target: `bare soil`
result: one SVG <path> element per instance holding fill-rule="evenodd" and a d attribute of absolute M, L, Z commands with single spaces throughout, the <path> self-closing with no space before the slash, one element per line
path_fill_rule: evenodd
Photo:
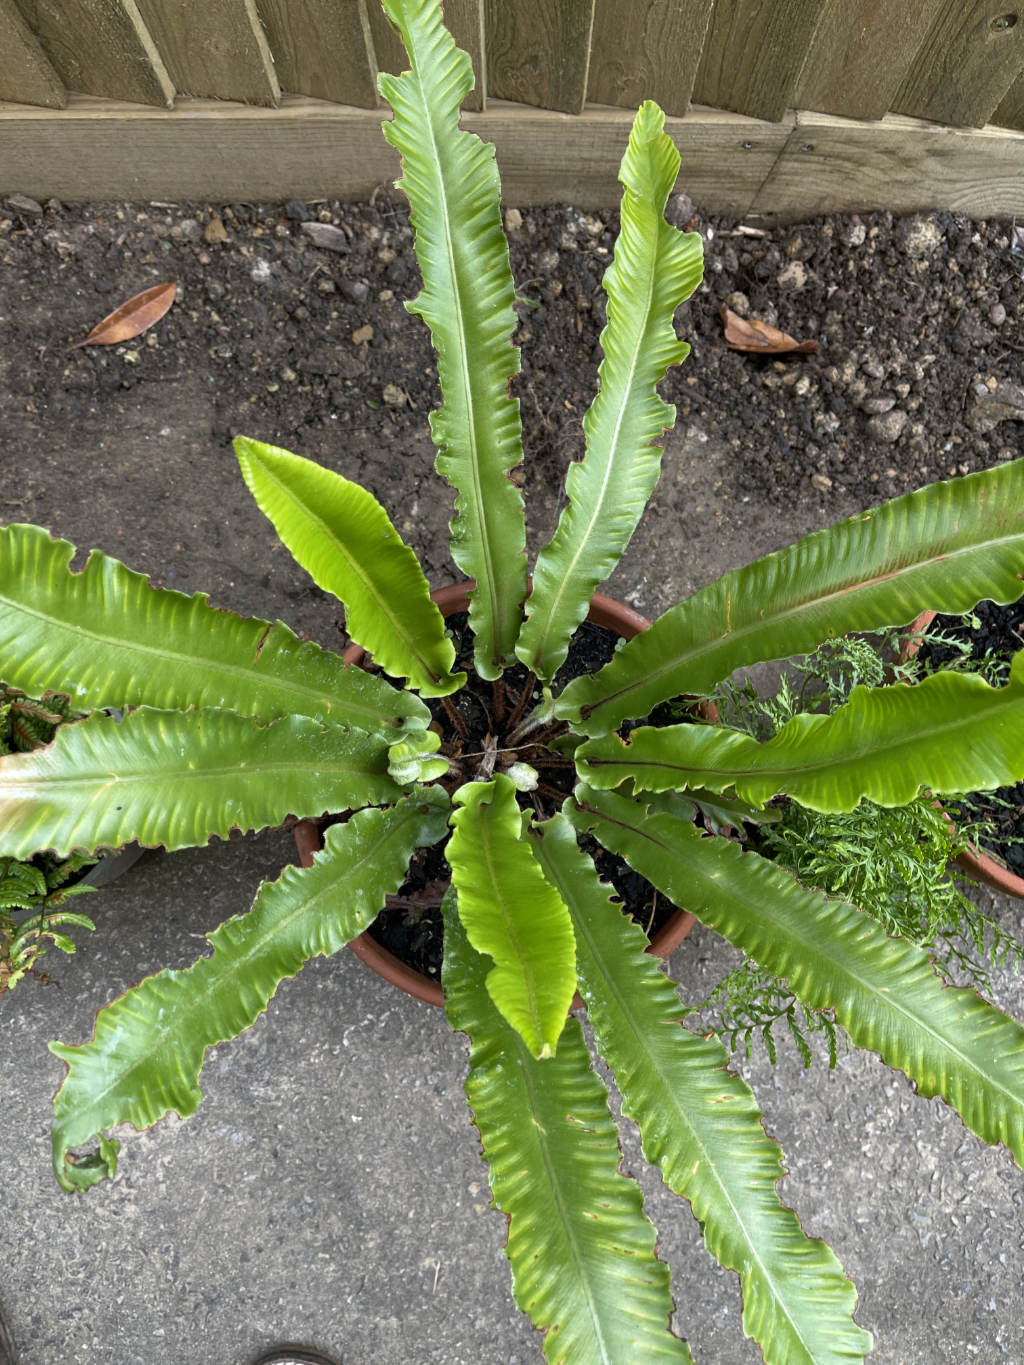
<path fill-rule="evenodd" d="M 0 519 L 34 521 L 111 550 L 122 537 L 127 558 L 166 582 L 190 589 L 207 585 L 227 554 L 239 553 L 230 585 L 237 608 L 260 611 L 255 514 L 235 469 L 229 440 L 241 431 L 312 456 L 371 486 L 421 552 L 433 582 L 450 575 L 443 535 L 451 501 L 433 473 L 427 414 L 438 398 L 427 330 L 402 307 L 419 289 L 405 204 L 380 192 L 372 205 L 63 205 L 0 204 L 0 365 L 4 442 Z M 760 518 L 803 510 L 816 525 L 931 480 L 988 466 L 1017 454 L 1024 411 L 1023 262 L 1008 226 L 947 213 L 896 221 L 889 215 L 820 219 L 750 237 L 734 220 L 700 216 L 682 195 L 670 203 L 670 216 L 703 232 L 707 251 L 706 283 L 677 319 L 694 352 L 662 385 L 686 440 L 722 451 L 711 494 Z M 519 306 L 523 370 L 515 385 L 526 426 L 527 462 L 523 470 L 535 540 L 553 521 L 565 466 L 583 452 L 580 419 L 595 390 L 604 298 L 599 285 L 613 248 L 617 215 L 550 207 L 506 211 Z M 127 344 L 68 350 L 108 312 L 136 292 L 167 279 L 179 284 L 176 305 L 149 333 Z M 726 349 L 718 310 L 722 303 L 820 344 L 816 356 L 755 357 Z M 330 632 L 332 611 L 299 576 L 284 587 L 302 616 Z M 315 245 L 303 223 L 336 225 L 339 251 Z"/>

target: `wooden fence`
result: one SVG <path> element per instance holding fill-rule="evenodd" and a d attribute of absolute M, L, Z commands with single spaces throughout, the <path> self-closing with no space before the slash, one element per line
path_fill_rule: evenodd
<path fill-rule="evenodd" d="M 615 199 L 615 171 L 631 109 L 645 96 L 661 102 L 684 157 L 683 184 L 710 209 L 765 214 L 868 208 L 964 207 L 977 213 L 1024 214 L 1024 6 L 1009 0 L 445 0 L 447 22 L 474 58 L 478 86 L 466 103 L 466 123 L 495 140 L 509 200 L 571 199 L 595 205 Z M 0 0 L 0 190 L 75 197 L 200 198 L 361 197 L 396 174 L 392 154 L 380 140 L 376 73 L 404 68 L 402 49 L 375 0 Z"/>

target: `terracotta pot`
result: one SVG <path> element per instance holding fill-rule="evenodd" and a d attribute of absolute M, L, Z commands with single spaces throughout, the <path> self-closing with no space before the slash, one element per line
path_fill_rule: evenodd
<path fill-rule="evenodd" d="M 373 971 L 406 993 L 431 1005 L 443 1007 L 443 993 L 439 982 L 412 969 L 379 944 L 369 932 L 363 932 L 347 946 Z M 587 620 L 612 630 L 627 640 L 649 627 L 650 622 L 638 612 L 601 594 L 594 594 Z M 688 912 L 678 909 L 651 941 L 648 951 L 662 957 L 668 956 L 691 930 L 697 919 Z M 446 617 L 469 609 L 468 593 L 475 585 L 471 580 L 434 590 L 430 595 Z M 295 825 L 294 834 L 302 866 L 312 865 L 314 855 L 322 846 L 320 831 L 316 821 L 302 820 Z M 352 644 L 346 649 L 343 656 L 348 664 L 361 666 L 368 656 L 360 646 Z"/>

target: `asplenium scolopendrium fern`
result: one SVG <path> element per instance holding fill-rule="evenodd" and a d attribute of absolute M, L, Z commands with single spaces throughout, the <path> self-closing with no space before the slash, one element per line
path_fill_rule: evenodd
<path fill-rule="evenodd" d="M 311 955 L 334 952 L 370 924 L 417 847 L 450 838 L 444 983 L 449 1020 L 471 1038 L 468 1091 L 498 1204 L 508 1215 L 515 1298 L 543 1332 L 548 1361 L 577 1365 L 691 1360 L 668 1326 L 673 1303 L 637 1185 L 620 1173 L 615 1125 L 578 1022 L 565 1014 L 577 985 L 648 1157 L 698 1217 L 709 1251 L 741 1277 L 745 1328 L 775 1365 L 830 1365 L 864 1358 L 870 1339 L 852 1320 L 855 1292 L 828 1246 L 807 1237 L 775 1193 L 782 1157 L 722 1045 L 685 1029 L 673 987 L 580 848 L 577 831 L 588 832 L 796 990 L 812 1009 L 830 1009 L 849 1035 L 954 1104 L 974 1131 L 1024 1160 L 1024 1030 L 969 991 L 945 989 L 923 952 L 689 819 L 695 806 L 737 794 L 753 808 L 785 789 L 816 809 L 847 809 L 867 793 L 881 803 L 1010 780 L 1024 769 L 1024 657 L 1000 690 L 970 678 L 856 694 L 830 718 L 797 719 L 763 747 L 706 726 L 640 727 L 623 743 L 616 727 L 680 693 L 705 692 L 742 664 L 804 652 L 828 636 L 908 622 L 925 608 L 1016 598 L 1024 565 L 1024 462 L 920 491 L 722 578 L 668 612 L 600 671 L 555 693 L 550 684 L 593 590 L 625 548 L 659 472 L 658 437 L 674 418 L 655 388 L 684 353 L 671 317 L 701 278 L 700 239 L 672 230 L 662 215 L 680 163 L 656 105 L 639 109 L 622 163 L 621 235 L 605 283 L 609 306 L 598 395 L 585 420 L 586 458 L 569 472 L 567 508 L 527 590 L 523 502 L 507 475 L 521 456 L 519 410 L 507 387 L 517 370 L 512 285 L 492 149 L 459 128 L 459 104 L 473 82 L 469 61 L 445 32 L 437 0 L 385 0 L 411 57 L 411 72 L 380 81 L 396 115 L 384 132 L 401 154 L 425 288 L 410 306 L 432 329 L 444 402 L 431 421 L 439 471 L 456 487 L 453 558 L 474 581 L 475 671 L 492 681 L 518 656 L 547 689 L 542 730 L 575 758 L 581 781 L 561 811 L 539 821 L 508 775 L 517 742 L 478 780 L 453 779 L 429 732 L 425 697 L 446 697 L 465 681 L 421 571 L 380 507 L 364 490 L 300 457 L 241 437 L 235 444 L 246 483 L 296 559 L 345 604 L 350 632 L 405 691 L 276 626 L 211 611 L 204 598 L 159 591 L 102 553 L 72 575 L 70 546 L 31 526 L 0 534 L 0 646 L 20 687 L 66 686 L 82 708 L 128 707 L 123 724 L 101 714 L 64 729 L 51 749 L 0 763 L 0 851 L 94 848 L 133 840 L 173 848 L 327 809 L 351 811 L 313 864 L 260 887 L 253 908 L 210 934 L 213 953 L 183 972 L 154 975 L 100 1013 L 88 1044 L 53 1046 L 69 1071 L 55 1102 L 54 1167 L 65 1188 L 83 1188 L 114 1172 L 118 1145 L 108 1137 L 85 1159 L 71 1152 L 119 1122 L 148 1126 L 169 1111 L 194 1112 L 205 1049 L 244 1030 Z"/>

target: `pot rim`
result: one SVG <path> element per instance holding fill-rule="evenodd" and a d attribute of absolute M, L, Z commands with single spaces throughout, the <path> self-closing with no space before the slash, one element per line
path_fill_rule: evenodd
<path fill-rule="evenodd" d="M 444 1007 L 444 996 L 440 983 L 412 969 L 376 941 L 367 930 L 348 943 L 348 948 L 379 976 L 407 994 L 435 1007 Z M 650 621 L 637 611 L 603 594 L 596 593 L 592 596 L 588 620 L 616 631 L 627 641 L 650 627 Z M 697 921 L 694 915 L 677 907 L 674 914 L 650 942 L 648 952 L 666 958 L 689 933 Z M 476 585 L 474 580 L 464 580 L 432 591 L 430 595 L 445 616 L 468 609 L 470 592 Z M 313 820 L 299 820 L 293 828 L 301 866 L 311 866 L 314 854 L 323 846 L 318 823 Z M 343 657 L 348 665 L 362 666 L 369 653 L 353 642 L 344 650 Z"/>

